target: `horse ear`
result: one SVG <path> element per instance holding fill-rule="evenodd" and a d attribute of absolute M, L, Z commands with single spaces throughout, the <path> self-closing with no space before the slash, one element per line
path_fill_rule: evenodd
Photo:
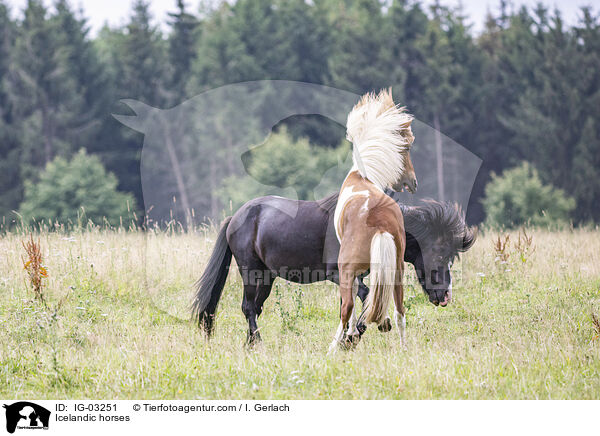
<path fill-rule="evenodd" d="M 120 101 L 120 102 L 130 107 L 137 114 L 133 116 L 114 114 L 111 115 L 118 121 L 126 126 L 138 131 L 144 133 L 153 113 L 156 109 L 146 104 L 136 100 L 130 99 L 124 99 Z"/>

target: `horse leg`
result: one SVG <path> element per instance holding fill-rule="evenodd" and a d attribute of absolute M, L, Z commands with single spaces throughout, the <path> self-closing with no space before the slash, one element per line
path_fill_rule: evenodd
<path fill-rule="evenodd" d="M 262 312 L 263 306 L 266 300 L 269 296 L 272 289 L 273 282 L 275 278 L 273 277 L 269 276 L 264 278 L 264 282 L 260 285 L 259 285 L 257 289 L 256 302 L 255 307 L 256 305 L 257 316 L 260 316 Z"/>
<path fill-rule="evenodd" d="M 260 310 L 257 304 L 260 295 L 264 293 L 263 289 L 269 278 L 269 272 L 266 267 L 254 252 L 243 251 L 240 256 L 236 256 L 239 272 L 242 277 L 244 292 L 243 291 L 242 310 L 248 322 L 248 328 L 246 345 L 251 346 L 261 340 L 257 325 L 257 318 Z"/>
<path fill-rule="evenodd" d="M 265 276 L 262 283 L 257 286 L 257 290 L 255 304 L 256 315 L 255 320 L 255 325 L 257 321 L 257 318 L 261 315 L 264 303 L 269 296 L 271 291 L 273 282 L 275 278 L 269 274 L 270 273 L 265 272 Z M 261 341 L 261 337 L 257 327 L 253 336 L 254 341 Z"/>
<path fill-rule="evenodd" d="M 363 276 L 357 278 L 358 284 L 358 290 L 357 295 L 363 304 L 364 304 L 369 292 L 369 288 L 365 285 Z"/>
<path fill-rule="evenodd" d="M 359 326 L 357 318 L 355 314 L 355 307 L 353 307 L 349 322 L 349 325 L 347 335 L 352 337 L 357 335 L 360 337 L 362 334 L 360 330 L 359 331 Z M 353 283 L 352 290 L 352 300 L 354 304 L 358 291 L 360 285 L 359 278 L 356 278 Z M 366 329 L 366 325 L 360 320 L 360 326 L 364 327 L 363 334 Z M 340 318 L 341 316 L 342 299 L 340 297 Z"/>
<path fill-rule="evenodd" d="M 249 326 L 247 337 L 247 345 L 252 346 L 259 342 L 263 341 L 262 340 L 257 323 L 257 318 L 261 315 L 264 302 L 270 294 L 272 286 L 272 282 L 268 282 L 264 284 L 258 284 L 256 287 L 254 306 L 254 310 L 249 310 L 247 314 L 244 310 Z"/>
<path fill-rule="evenodd" d="M 353 283 L 354 284 L 355 275 L 351 273 L 340 271 L 340 292 L 342 300 L 340 318 L 340 323 L 334 339 L 329 348 L 329 353 L 333 353 L 338 346 L 343 346 L 344 348 L 348 348 L 353 345 L 353 341 L 348 341 L 347 334 L 350 320 L 354 307 L 353 295 L 355 296 Z"/>
<path fill-rule="evenodd" d="M 364 304 L 369 292 L 369 288 L 364 284 L 363 277 L 357 278 L 358 284 L 358 290 L 357 294 L 362 303 L 364 308 Z M 357 327 L 360 337 L 364 334 L 368 326 L 361 320 L 358 321 Z"/>
<path fill-rule="evenodd" d="M 357 278 L 358 282 L 358 295 L 364 306 L 364 303 L 368 295 L 369 291 L 368 287 L 364 283 L 361 277 Z M 392 330 L 392 326 L 391 317 L 387 316 L 378 326 L 379 331 L 384 332 L 388 332 Z M 362 336 L 368 327 L 361 319 L 356 326 L 360 336 Z"/>
<path fill-rule="evenodd" d="M 401 266 L 398 270 L 397 284 L 395 285 L 394 292 L 394 301 L 395 305 L 394 318 L 395 322 L 400 338 L 402 345 L 405 345 L 405 333 L 406 323 L 405 314 L 406 310 L 403 305 L 403 296 L 402 271 Z"/>
<path fill-rule="evenodd" d="M 242 304 L 242 310 L 248 322 L 248 330 L 246 343 L 248 346 L 252 346 L 257 342 L 261 340 L 257 325 L 257 319 L 258 313 L 256 306 L 256 298 L 261 284 L 252 284 L 244 285 L 244 294 Z"/>
<path fill-rule="evenodd" d="M 353 282 L 352 289 L 352 309 L 350 317 L 348 331 L 347 335 L 349 340 L 352 344 L 357 344 L 360 339 L 361 335 L 360 331 L 358 330 L 356 314 L 355 313 L 355 302 L 358 291 L 359 285 L 358 278 L 355 278 Z"/>
<path fill-rule="evenodd" d="M 337 330 L 333 340 L 329 347 L 328 354 L 334 354 L 337 349 L 337 348 L 342 342 L 344 335 L 344 330 L 343 325 L 340 321 L 340 323 Z"/>

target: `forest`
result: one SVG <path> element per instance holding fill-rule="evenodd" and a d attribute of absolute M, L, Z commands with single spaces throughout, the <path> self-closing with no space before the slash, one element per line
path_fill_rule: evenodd
<path fill-rule="evenodd" d="M 117 211 L 136 209 L 138 218 L 144 211 L 140 167 L 144 135 L 120 123 L 112 114 L 133 115 L 121 99 L 133 99 L 155 108 L 170 109 L 203 92 L 233 83 L 270 79 L 296 81 L 325 85 L 358 94 L 391 86 L 395 98 L 420 120 L 452 139 L 482 160 L 467 209 L 469 223 L 481 223 L 500 200 L 508 203 L 515 183 L 538 187 L 550 206 L 564 204 L 558 214 L 576 225 L 600 222 L 600 20 L 592 8 L 581 8 L 577 25 L 567 26 L 559 12 L 540 4 L 534 9 L 519 8 L 503 0 L 489 13 L 483 30 L 475 33 L 461 9 L 449 8 L 438 2 L 430 6 L 408 0 L 243 0 L 211 3 L 193 11 L 181 0 L 174 0 L 167 27 L 158 27 L 149 11 L 149 3 L 136 0 L 126 24 L 120 27 L 105 26 L 92 38 L 87 18 L 68 0 L 56 0 L 49 8 L 41 0 L 29 0 L 23 14 L 16 14 L 5 0 L 0 2 L 0 213 L 6 226 L 20 215 L 61 216 L 51 208 L 79 197 L 83 205 L 105 217 L 116 212 L 102 209 L 102 205 L 114 203 Z M 344 128 L 320 116 L 292 117 L 278 124 L 276 141 L 303 157 L 286 163 L 281 153 L 266 153 L 256 171 L 266 172 L 283 163 L 299 187 L 310 183 L 311 169 L 337 158 L 330 153 L 344 147 Z M 216 218 L 235 201 L 237 174 L 225 163 L 194 175 L 200 190 L 195 194 L 206 198 L 207 209 L 201 217 Z M 107 186 L 98 188 L 81 181 L 91 174 Z M 500 186 L 502 173 L 515 174 L 513 185 Z M 94 194 L 94 189 L 114 190 L 114 195 Z M 77 193 L 68 189 L 79 182 Z M 528 173 L 518 180 L 519 169 Z M 496 189 L 485 187 L 495 180 Z"/>

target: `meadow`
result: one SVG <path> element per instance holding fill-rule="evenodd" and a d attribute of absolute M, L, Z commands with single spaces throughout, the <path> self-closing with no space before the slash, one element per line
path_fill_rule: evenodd
<path fill-rule="evenodd" d="M 302 286 L 278 280 L 259 320 L 263 342 L 250 351 L 244 345 L 247 324 L 241 310 L 241 279 L 236 270 L 231 272 L 217 314 L 215 337 L 208 342 L 189 317 L 193 283 L 200 275 L 210 253 L 215 234 L 209 228 L 190 233 L 125 231 L 92 229 L 81 232 L 44 232 L 33 235 L 40 243 L 46 277 L 41 276 L 43 301 L 35 297 L 24 262 L 28 261 L 22 244 L 29 237 L 22 232 L 5 233 L 0 239 L 0 398 L 248 399 L 600 399 L 600 232 L 589 228 L 559 231 L 529 230 L 530 245 L 521 233 L 481 232 L 473 248 L 454 264 L 453 302 L 446 308 L 432 306 L 415 283 L 410 266 L 405 301 L 407 308 L 407 347 L 401 347 L 395 330 L 385 334 L 370 326 L 356 350 L 328 356 L 326 351 L 338 325 L 338 289 L 331 282 Z"/>

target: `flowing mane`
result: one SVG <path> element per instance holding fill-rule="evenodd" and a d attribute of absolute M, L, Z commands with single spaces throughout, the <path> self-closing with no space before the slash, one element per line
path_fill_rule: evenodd
<path fill-rule="evenodd" d="M 475 228 L 469 227 L 466 223 L 464 214 L 462 210 L 457 204 L 449 202 L 440 202 L 433 200 L 424 200 L 424 204 L 419 206 L 410 206 L 400 205 L 405 221 L 405 231 L 418 241 L 441 239 L 445 240 L 450 246 L 453 254 L 466 251 L 472 246 L 475 241 L 477 234 Z"/>
<path fill-rule="evenodd" d="M 403 174 L 405 169 L 405 163 L 401 152 L 409 150 L 414 139 L 410 126 L 413 118 L 411 114 L 406 113 L 404 108 L 394 104 L 390 90 L 382 90 L 379 94 L 369 93 L 363 96 L 348 115 L 347 122 L 347 139 L 353 143 L 354 150 L 353 157 L 353 170 L 358 170 L 363 177 L 369 180 L 382 189 L 386 188 Z"/>

